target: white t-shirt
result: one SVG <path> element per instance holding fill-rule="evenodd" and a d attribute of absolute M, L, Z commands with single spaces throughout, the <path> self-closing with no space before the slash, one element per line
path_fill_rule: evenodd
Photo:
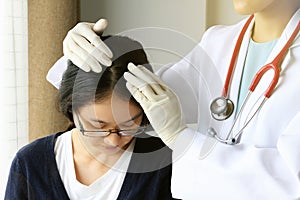
<path fill-rule="evenodd" d="M 56 156 L 56 161 L 61 178 L 70 199 L 75 200 L 83 199 L 87 200 L 102 199 L 109 200 L 113 200 L 117 199 L 121 189 L 126 173 L 132 154 L 135 142 L 135 140 L 131 142 L 130 146 L 127 149 L 122 155 L 114 166 L 102 176 L 100 177 L 94 182 L 91 185 L 87 186 L 79 182 L 76 178 L 75 170 L 74 166 L 72 146 L 72 139 L 71 135 L 72 131 L 68 131 L 57 138 L 54 151 Z"/>

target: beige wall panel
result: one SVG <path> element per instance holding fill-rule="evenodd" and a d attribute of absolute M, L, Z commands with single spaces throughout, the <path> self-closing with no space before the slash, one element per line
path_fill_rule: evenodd
<path fill-rule="evenodd" d="M 46 75 L 48 71 L 58 58 L 62 56 L 62 42 L 68 30 L 76 24 L 79 17 L 78 0 L 28 0 L 28 31 L 29 65 L 29 140 L 31 141 L 35 139 L 55 132 L 64 130 L 66 127 L 67 121 L 57 110 L 55 106 L 55 98 L 58 91 L 46 81 Z"/>

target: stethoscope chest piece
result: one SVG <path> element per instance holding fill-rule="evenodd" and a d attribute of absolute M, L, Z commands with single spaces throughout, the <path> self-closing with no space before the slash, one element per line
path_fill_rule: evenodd
<path fill-rule="evenodd" d="M 211 114 L 214 119 L 220 121 L 225 120 L 231 116 L 233 112 L 234 108 L 234 105 L 232 101 L 231 100 L 224 97 L 218 97 L 211 102 L 210 107 Z"/>
<path fill-rule="evenodd" d="M 217 132 L 214 128 L 210 127 L 207 131 L 208 135 L 214 138 L 220 142 L 227 144 L 237 144 L 240 136 L 245 128 L 250 122 L 258 112 L 261 108 L 266 100 L 270 97 L 276 86 L 278 82 L 280 74 L 280 66 L 286 54 L 299 32 L 300 28 L 300 20 L 295 29 L 286 43 L 277 56 L 269 63 L 261 67 L 261 68 L 255 75 L 252 81 L 248 90 L 248 93 L 241 105 L 239 110 L 236 115 L 225 139 L 219 136 Z M 212 118 L 218 121 L 226 120 L 233 114 L 234 110 L 234 105 L 232 101 L 228 97 L 228 92 L 231 82 L 232 77 L 234 72 L 235 65 L 244 36 L 249 25 L 251 21 L 254 17 L 254 15 L 251 15 L 244 26 L 239 36 L 235 46 L 228 71 L 223 89 L 222 96 L 215 99 L 211 102 L 210 106 L 210 110 Z M 245 107 L 247 103 L 248 99 L 251 95 L 260 81 L 262 77 L 268 70 L 273 70 L 274 74 L 273 78 L 265 92 L 263 100 L 254 112 L 252 111 L 249 113 L 247 119 L 239 130 L 234 135 L 232 132 Z M 249 115 L 251 113 L 253 115 Z"/>

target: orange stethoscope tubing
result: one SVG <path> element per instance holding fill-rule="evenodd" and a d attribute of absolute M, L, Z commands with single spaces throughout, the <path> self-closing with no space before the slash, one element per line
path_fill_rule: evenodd
<path fill-rule="evenodd" d="M 273 69 L 274 73 L 274 76 L 272 81 L 267 89 L 265 93 L 265 97 L 268 98 L 270 97 L 278 82 L 280 74 L 280 69 L 278 66 L 283 60 L 287 51 L 293 42 L 298 33 L 300 29 L 300 22 L 298 22 L 298 24 L 291 36 L 285 45 L 280 52 L 274 59 L 274 60 L 267 64 L 262 67 L 256 74 L 249 88 L 249 91 L 253 92 L 258 84 L 261 78 L 268 70 Z M 228 90 L 231 80 L 232 75 L 235 67 L 235 63 L 240 49 L 243 38 L 248 27 L 250 23 L 254 17 L 254 15 L 251 15 L 244 26 L 238 39 L 231 59 L 230 64 L 226 78 L 222 94 L 223 98 L 228 96 Z"/>
<path fill-rule="evenodd" d="M 263 105 L 266 100 L 270 97 L 274 90 L 279 80 L 280 74 L 280 68 L 279 66 L 282 62 L 289 48 L 292 44 L 300 29 L 300 20 L 295 29 L 289 39 L 284 46 L 277 56 L 269 63 L 263 66 L 255 75 L 250 85 L 248 93 L 229 131 L 226 139 L 222 139 L 212 127 L 208 128 L 208 134 L 216 139 L 220 142 L 228 144 L 236 144 L 238 138 L 241 134 L 245 127 L 246 127 Z M 234 108 L 233 102 L 228 98 L 228 93 L 229 87 L 232 77 L 236 62 L 240 49 L 244 36 L 251 22 L 255 15 L 251 15 L 246 22 L 237 40 L 232 57 L 230 63 L 226 78 L 221 97 L 219 97 L 212 101 L 210 108 L 212 117 L 215 119 L 220 121 L 225 120 L 231 116 L 233 112 Z M 265 97 L 254 113 L 251 116 L 244 124 L 237 134 L 230 137 L 231 133 L 251 94 L 256 88 L 262 77 L 268 70 L 273 70 L 274 72 L 273 78 L 269 85 L 264 94 Z"/>

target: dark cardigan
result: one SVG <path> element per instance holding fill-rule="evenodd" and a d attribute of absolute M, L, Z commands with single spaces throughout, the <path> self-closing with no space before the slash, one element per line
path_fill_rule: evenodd
<path fill-rule="evenodd" d="M 56 138 L 63 133 L 58 133 L 37 140 L 27 145 L 18 151 L 14 159 L 11 167 L 5 195 L 5 200 L 18 200 L 31 199 L 42 200 L 46 199 L 53 200 L 62 200 L 69 199 L 58 171 L 55 158 L 54 149 Z M 167 200 L 172 198 L 170 187 L 171 185 L 172 163 L 172 153 L 170 149 L 166 147 L 160 139 L 146 135 L 136 138 L 134 150 L 121 190 L 118 197 L 118 200 Z"/>

